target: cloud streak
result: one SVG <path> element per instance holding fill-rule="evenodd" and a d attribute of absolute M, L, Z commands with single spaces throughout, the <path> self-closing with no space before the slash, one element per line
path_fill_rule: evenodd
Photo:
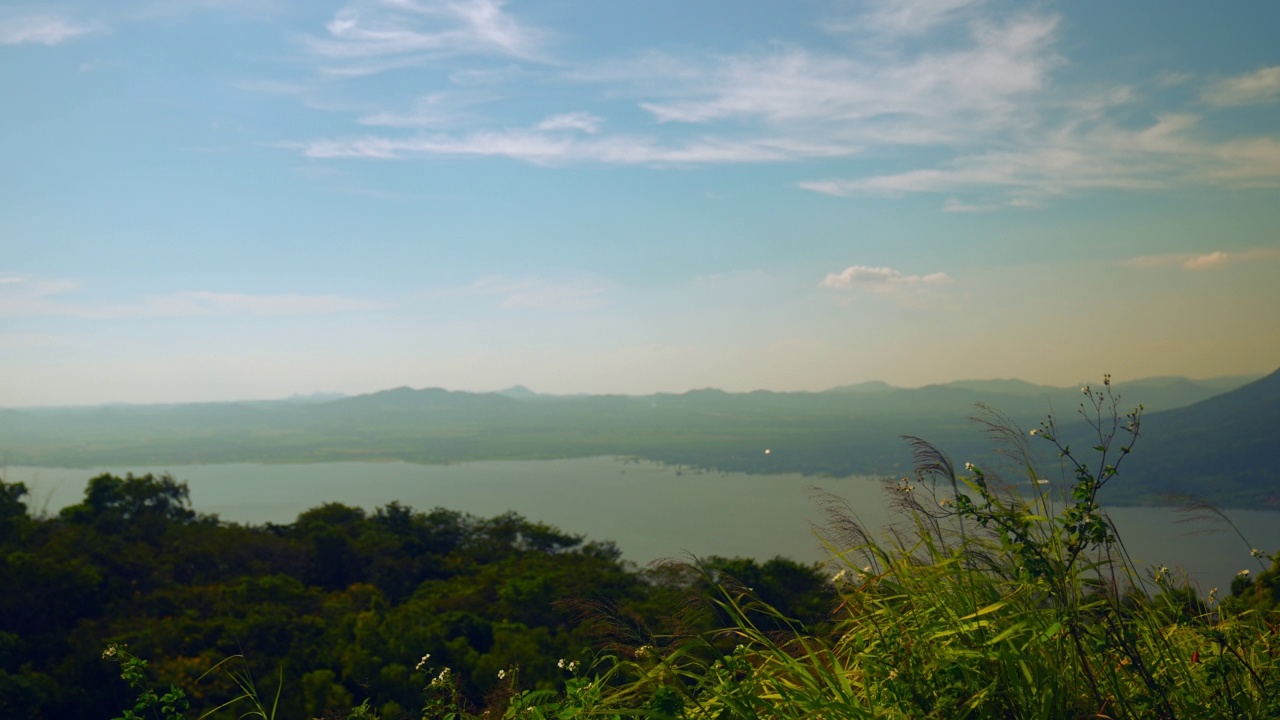
<path fill-rule="evenodd" d="M 1229 252 L 1217 250 L 1205 253 L 1170 253 L 1154 255 L 1138 256 L 1121 261 L 1121 265 L 1130 267 L 1148 269 L 1153 268 L 1176 267 L 1191 271 L 1198 271 L 1226 267 L 1234 262 L 1257 262 L 1280 261 L 1280 249 L 1270 248 L 1255 248 Z"/>
<path fill-rule="evenodd" d="M 393 138 L 373 135 L 350 139 L 322 140 L 295 145 L 310 158 L 355 158 L 388 160 L 417 156 L 465 156 L 504 157 L 545 166 L 576 162 L 659 166 L 676 165 L 781 162 L 807 157 L 832 157 L 849 154 L 849 149 L 837 144 L 819 144 L 779 137 L 738 141 L 709 136 L 675 144 L 666 144 L 653 137 L 625 135 L 586 139 L 570 136 L 558 131 L 569 128 L 559 123 L 551 127 L 475 132 L 463 135 L 437 134 L 403 138 Z"/>
<path fill-rule="evenodd" d="M 325 26 L 326 36 L 305 38 L 305 46 L 314 56 L 337 64 L 328 69 L 333 73 L 359 76 L 419 63 L 425 58 L 460 55 L 485 55 L 537 60 L 542 56 L 545 33 L 521 23 L 505 11 L 502 0 L 368 0 L 354 3 L 338 11 Z"/>
<path fill-rule="evenodd" d="M 48 317 L 53 316 L 103 319 L 189 317 L 227 315 L 283 316 L 374 311 L 391 307 L 388 302 L 334 295 L 280 294 L 246 294 L 193 291 L 144 297 L 134 302 L 89 302 L 66 298 L 82 288 L 76 282 L 9 278 L 18 282 L 0 283 L 0 317 Z"/>
<path fill-rule="evenodd" d="M 695 98 L 640 104 L 660 122 L 702 123 L 738 119 L 759 119 L 772 124 L 821 123 L 830 132 L 850 138 L 913 142 L 922 137 L 957 139 L 976 129 L 987 130 L 1017 122 L 1011 111 L 1015 97 L 1043 89 L 1050 69 L 1058 62 L 1052 50 L 1058 18 L 1025 16 L 997 26 L 974 26 L 969 45 L 960 49 L 887 58 L 820 54 L 797 48 L 767 55 L 730 57 L 716 64 L 684 91 Z"/>
<path fill-rule="evenodd" d="M 827 29 L 833 32 L 849 32 L 861 35 L 873 34 L 882 38 L 895 39 L 901 37 L 919 36 L 958 19 L 982 4 L 982 0 L 871 0 L 866 12 L 855 19 L 827 23 Z"/>
<path fill-rule="evenodd" d="M 482 277 L 463 292 L 467 294 L 498 297 L 502 298 L 500 307 L 510 310 L 533 310 L 578 311 L 599 307 L 605 303 L 603 283 L 587 279 L 556 283 L 537 278 L 513 278 L 501 275 Z"/>
<path fill-rule="evenodd" d="M 909 275 L 893 268 L 853 265 L 838 273 L 830 273 L 819 283 L 820 287 L 836 290 L 856 288 L 879 294 L 895 293 L 907 290 L 919 290 L 934 286 L 940 286 L 952 282 L 952 278 L 944 273 L 936 272 L 923 275 Z"/>
<path fill-rule="evenodd" d="M 91 33 L 94 28 L 75 24 L 58 15 L 43 14 L 18 17 L 0 21 L 0 45 L 35 44 L 49 46 L 58 45 L 78 37 Z"/>
<path fill-rule="evenodd" d="M 919 193 L 954 193 L 983 189 L 1006 190 L 1006 204 L 1015 205 L 1074 192 L 1100 189 L 1151 190 L 1178 186 L 1214 184 L 1244 187 L 1271 187 L 1280 185 L 1280 141 L 1266 137 L 1242 138 L 1218 142 L 1202 140 L 1194 133 L 1200 124 L 1198 116 L 1180 114 L 1162 116 L 1146 128 L 1132 130 L 1106 125 L 1090 127 L 1074 126 L 1044 135 L 1039 145 L 1019 150 L 987 152 L 961 156 L 934 168 L 918 169 L 892 174 L 804 181 L 797 184 L 803 189 L 835 196 L 874 195 L 892 196 Z"/>
<path fill-rule="evenodd" d="M 1207 104 L 1223 107 L 1280 103 L 1280 65 L 1261 68 L 1254 72 L 1239 76 L 1221 79 L 1210 85 L 1201 96 Z"/>

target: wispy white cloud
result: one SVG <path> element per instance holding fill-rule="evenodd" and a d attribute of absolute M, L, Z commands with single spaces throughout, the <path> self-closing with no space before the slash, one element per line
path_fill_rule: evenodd
<path fill-rule="evenodd" d="M 49 46 L 57 45 L 92 32 L 93 28 L 89 26 L 76 24 L 61 16 L 50 14 L 39 14 L 0 20 L 0 45 L 38 44 Z"/>
<path fill-rule="evenodd" d="M 454 85 L 461 87 L 466 87 L 499 85 L 527 77 L 532 74 L 524 67 L 514 63 L 502 67 L 470 68 L 455 71 L 449 74 L 448 80 Z"/>
<path fill-rule="evenodd" d="M 295 294 L 259 295 L 195 291 L 148 299 L 146 306 L 156 308 L 159 312 L 186 315 L 202 315 L 224 313 L 259 315 L 286 315 L 327 314 L 370 311 L 392 307 L 388 302 L 334 295 L 311 295 Z"/>
<path fill-rule="evenodd" d="M 1254 137 L 1237 139 L 1198 148 L 1200 154 L 1207 156 L 1201 173 L 1203 177 L 1214 182 L 1243 187 L 1275 187 L 1280 185 L 1280 137 Z"/>
<path fill-rule="evenodd" d="M 66 314 L 67 304 L 58 300 L 57 296 L 74 291 L 79 286 L 75 283 L 62 280 L 50 280 L 18 276 L 4 277 L 4 282 L 0 283 L 0 317 L 15 317 Z"/>
<path fill-rule="evenodd" d="M 992 204 L 981 204 L 965 203 L 955 197 L 950 197 L 945 202 L 942 208 L 943 212 L 956 213 L 972 213 L 989 212 L 997 209 L 1001 206 Z"/>
<path fill-rule="evenodd" d="M 812 143 L 780 137 L 738 141 L 711 136 L 667 145 L 652 137 L 623 135 L 595 138 L 580 138 L 552 130 L 535 128 L 476 132 L 460 136 L 436 135 L 399 138 L 372 136 L 351 139 L 315 141 L 299 145 L 306 156 L 314 158 L 346 158 L 391 159 L 416 156 L 480 156 L 503 157 L 547 165 L 575 162 L 596 162 L 630 165 L 674 165 L 779 162 L 805 157 L 829 157 L 847 154 L 849 150 L 841 145 Z"/>
<path fill-rule="evenodd" d="M 68 337 L 51 334 L 29 333 L 0 333 L 0 348 L 11 349 L 18 349 L 50 346 L 67 342 Z"/>
<path fill-rule="evenodd" d="M 289 5 L 288 0 L 142 0 L 130 4 L 127 14 L 127 19 L 135 21 L 148 21 L 178 17 L 207 12 L 223 12 L 232 11 L 244 16 L 264 19 L 275 16 L 288 9 Z"/>
<path fill-rule="evenodd" d="M 775 125 L 819 123 L 825 134 L 855 142 L 906 143 L 954 141 L 1023 122 L 1013 111 L 1016 97 L 1043 89 L 1049 70 L 1059 62 L 1052 48 L 1059 20 L 1051 16 L 1021 16 L 1001 25 L 982 25 L 971 28 L 969 44 L 956 49 L 890 57 L 822 54 L 795 48 L 771 54 L 725 58 L 712 66 L 698 80 L 677 87 L 690 98 L 641 103 L 660 122 L 705 123 L 727 120 L 759 119 Z"/>
<path fill-rule="evenodd" d="M 1229 263 L 1230 256 L 1222 251 L 1215 251 L 1208 253 L 1201 254 L 1191 253 L 1169 253 L 1154 255 L 1138 256 L 1121 261 L 1122 265 L 1139 268 L 1179 267 L 1190 270 L 1202 269 L 1225 266 Z"/>
<path fill-rule="evenodd" d="M 981 4 L 983 0 L 874 0 L 868 4 L 865 12 L 852 19 L 842 19 L 827 23 L 828 30 L 843 32 L 854 32 L 860 34 L 874 34 L 880 37 L 916 36 L 926 33 L 941 25 L 954 22 Z"/>
<path fill-rule="evenodd" d="M 24 280 L 0 287 L 0 317 L 54 316 L 92 318 L 173 317 L 217 315 L 283 315 L 328 314 L 376 310 L 391 307 L 388 302 L 332 295 L 278 294 L 246 294 L 194 291 L 148 296 L 125 302 L 113 301 L 93 302 L 77 297 L 77 291 L 82 289 L 78 283 L 62 280 Z"/>
<path fill-rule="evenodd" d="M 574 112 L 555 115 L 544 119 L 535 126 L 536 130 L 548 131 L 561 130 L 577 130 L 591 134 L 597 133 L 603 121 L 601 117 L 585 111 Z"/>
<path fill-rule="evenodd" d="M 1121 261 L 1122 265 L 1137 268 L 1152 268 L 1175 267 L 1193 271 L 1226 267 L 1233 262 L 1257 262 L 1280 261 L 1280 248 L 1253 248 L 1237 251 L 1213 251 L 1205 253 L 1168 253 L 1153 255 L 1138 256 Z"/>
<path fill-rule="evenodd" d="M 909 275 L 893 268 L 853 265 L 838 273 L 830 273 L 818 284 L 822 287 L 839 290 L 853 288 L 858 288 L 877 293 L 892 293 L 910 289 L 920 289 L 932 286 L 940 286 L 951 282 L 952 278 L 945 273 L 937 272 L 921 275 Z"/>
<path fill-rule="evenodd" d="M 563 282 L 553 282 L 537 278 L 514 278 L 502 275 L 493 275 L 478 279 L 464 292 L 471 294 L 501 297 L 501 307 L 514 310 L 536 309 L 562 311 L 575 311 L 593 308 L 604 304 L 606 287 L 602 282 L 590 279 L 582 279 Z"/>
<path fill-rule="evenodd" d="M 323 59 L 341 64 L 329 68 L 330 72 L 345 74 L 369 74 L 418 62 L 423 57 L 466 54 L 506 56 L 528 60 L 541 58 L 545 41 L 544 32 L 523 24 L 504 11 L 502 0 L 363 0 L 341 9 L 326 26 L 327 37 L 308 37 L 305 42 L 310 52 Z"/>
<path fill-rule="evenodd" d="M 1075 125 L 1044 135 L 1038 146 L 960 156 L 937 167 L 860 178 L 812 180 L 799 183 L 800 188 L 840 197 L 862 194 L 956 193 L 978 189 L 1005 189 L 1010 200 L 1034 200 L 1083 190 L 1106 189 L 1150 190 L 1181 185 L 1212 184 L 1267 187 L 1280 185 L 1280 141 L 1268 137 L 1246 138 L 1215 142 L 1197 137 L 1199 118 L 1189 115 L 1165 115 L 1146 128 L 1131 130 L 1108 125 L 1092 126 Z"/>
<path fill-rule="evenodd" d="M 1200 270 L 1224 266 L 1228 264 L 1228 254 L 1222 251 L 1217 251 L 1189 259 L 1183 263 L 1183 268 L 1191 270 Z"/>
<path fill-rule="evenodd" d="M 1280 65 L 1261 68 L 1251 73 L 1238 76 L 1219 79 L 1210 84 L 1203 93 L 1202 99 L 1211 105 L 1226 107 L 1261 104 L 1270 104 L 1280 102 Z"/>
<path fill-rule="evenodd" d="M 1193 73 L 1183 72 L 1166 71 L 1160 74 L 1156 79 L 1157 85 L 1161 87 L 1176 87 L 1187 83 L 1194 79 Z"/>
<path fill-rule="evenodd" d="M 356 120 L 360 125 L 405 128 L 444 128 L 459 124 L 466 116 L 465 106 L 477 102 L 474 98 L 469 100 L 463 100 L 456 93 L 438 92 L 421 97 L 415 102 L 413 110 L 408 113 L 381 112 L 361 116 Z"/>
<path fill-rule="evenodd" d="M 265 95 L 278 96 L 303 96 L 309 91 L 309 87 L 304 84 L 265 79 L 253 79 L 233 83 L 233 87 L 248 92 Z"/>

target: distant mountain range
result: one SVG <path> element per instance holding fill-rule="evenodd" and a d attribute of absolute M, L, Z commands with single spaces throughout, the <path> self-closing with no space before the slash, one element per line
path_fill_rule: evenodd
<path fill-rule="evenodd" d="M 77 467 L 147 467 L 230 462 L 315 462 L 359 460 L 441 463 L 493 459 L 528 459 L 623 455 L 703 468 L 761 473 L 790 472 L 837 475 L 910 473 L 911 457 L 900 435 L 923 436 L 962 460 L 990 457 L 991 446 L 969 419 L 977 402 L 998 409 L 1013 423 L 1031 428 L 1052 411 L 1068 436 L 1081 399 L 1080 388 L 1045 387 L 1015 380 L 982 380 L 903 389 L 875 381 L 813 393 L 760 391 L 734 394 L 714 389 L 640 396 L 539 394 L 519 385 L 493 394 L 402 387 L 360 396 L 315 395 L 271 401 L 0 410 L 0 457 L 6 464 Z M 1167 493 L 1195 493 L 1224 504 L 1251 507 L 1277 502 L 1276 475 L 1265 466 L 1280 444 L 1278 375 L 1261 378 L 1152 378 L 1119 385 L 1122 410 L 1140 403 L 1148 409 L 1143 438 L 1109 492 L 1113 501 L 1141 503 L 1164 502 Z"/>
<path fill-rule="evenodd" d="M 1142 426 L 1143 437 L 1139 439 L 1129 465 L 1123 469 L 1131 491 L 1116 492 L 1119 498 L 1144 502 L 1156 502 L 1180 495 L 1203 497 L 1221 505 L 1248 508 L 1280 508 L 1280 374 L 1279 370 L 1252 383 L 1196 403 L 1145 416 Z"/>

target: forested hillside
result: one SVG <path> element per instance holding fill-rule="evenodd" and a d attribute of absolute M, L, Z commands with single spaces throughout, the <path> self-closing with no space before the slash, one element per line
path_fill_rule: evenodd
<path fill-rule="evenodd" d="M 100 475 L 89 480 L 84 501 L 46 519 L 28 515 L 21 484 L 0 484 L 0 718 L 111 718 L 133 703 L 116 666 L 101 657 L 108 644 L 125 643 L 129 652 L 148 659 L 153 674 L 188 689 L 196 706 L 211 708 L 239 692 L 228 673 L 203 674 L 225 658 L 244 656 L 223 668 L 245 670 L 271 693 L 284 681 L 278 717 L 314 717 L 346 711 L 366 698 L 376 698 L 375 712 L 392 719 L 422 707 L 423 672 L 415 666 L 428 653 L 433 667 L 450 667 L 466 703 L 479 707 L 499 684 L 498 671 L 518 665 L 528 687 L 557 687 L 566 677 L 557 660 L 580 662 L 604 641 L 579 622 L 581 608 L 600 600 L 633 621 L 633 634 L 610 640 L 635 648 L 654 641 L 645 634 L 679 612 L 705 578 L 679 569 L 640 570 L 622 561 L 610 542 L 592 542 L 513 514 L 482 519 L 439 508 L 423 512 L 393 504 L 370 513 L 335 503 L 316 507 L 289 524 L 252 527 L 224 523 L 190 508 L 185 485 L 168 477 Z M 709 558 L 705 567 L 744 578 L 763 595 L 800 618 L 819 619 L 830 605 L 831 590 L 814 568 L 779 559 L 765 563 Z M 685 615 L 685 625 L 707 628 L 714 618 Z"/>

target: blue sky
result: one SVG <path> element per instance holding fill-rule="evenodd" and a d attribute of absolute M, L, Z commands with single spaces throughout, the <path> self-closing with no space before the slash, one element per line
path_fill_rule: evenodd
<path fill-rule="evenodd" d="M 267 398 L 319 391 L 364 392 L 403 385 L 490 391 L 518 383 L 546 392 L 654 392 L 696 388 L 812 390 L 877 378 L 905 387 L 964 378 L 1012 377 L 1064 385 L 1101 376 L 1262 374 L 1280 364 L 1280 84 L 1280 4 L 1261 2 L 736 1 L 452 0 L 119 0 L 112 2 L 3 2 L 0 20 L 0 406 Z"/>

